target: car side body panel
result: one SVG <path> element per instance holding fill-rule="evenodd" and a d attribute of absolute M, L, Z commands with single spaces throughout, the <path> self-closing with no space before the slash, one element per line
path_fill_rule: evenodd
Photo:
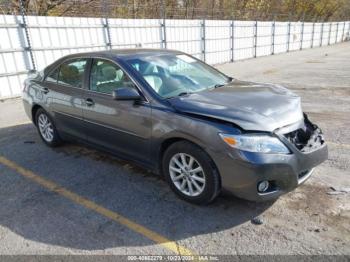
<path fill-rule="evenodd" d="M 66 139 L 81 140 L 125 159 L 129 159 L 141 164 L 157 173 L 161 173 L 162 161 L 161 155 L 165 145 L 178 140 L 187 140 L 201 147 L 213 161 L 213 167 L 218 170 L 223 188 L 242 198 L 258 201 L 272 199 L 295 188 L 311 175 L 313 168 L 327 159 L 328 151 L 326 144 L 306 153 L 299 152 L 284 136 L 283 126 L 276 127 L 276 123 L 293 126 L 293 130 L 304 125 L 300 103 L 297 97 L 288 98 L 288 92 L 270 85 L 265 86 L 244 82 L 242 84 L 261 90 L 260 97 L 269 99 L 268 90 L 272 89 L 276 99 L 280 98 L 293 101 L 295 110 L 300 110 L 289 114 L 288 122 L 283 120 L 283 114 L 279 114 L 278 110 L 262 111 L 264 102 L 259 100 L 258 107 L 254 109 L 254 102 L 246 97 L 252 112 L 239 110 L 233 105 L 226 105 L 224 110 L 214 104 L 215 96 L 219 97 L 221 93 L 229 93 L 229 88 L 213 91 L 214 97 L 208 92 L 191 96 L 172 99 L 160 99 L 143 78 L 124 61 L 124 56 L 137 56 L 137 52 L 178 53 L 182 52 L 163 50 L 136 50 L 119 51 L 107 52 L 100 52 L 72 55 L 61 59 L 49 66 L 42 72 L 26 80 L 23 95 L 24 109 L 32 120 L 32 111 L 37 105 L 45 109 L 54 119 L 60 134 Z M 78 57 L 103 58 L 114 61 L 130 76 L 145 99 L 141 101 L 115 101 L 111 96 L 94 93 L 88 90 L 88 75 L 84 79 L 83 89 L 74 89 L 58 85 L 46 83 L 43 77 L 64 61 Z M 253 131 L 260 131 L 279 138 L 290 150 L 291 154 L 266 154 L 247 152 L 230 147 L 220 138 L 219 133 L 238 134 Z M 273 181 L 275 189 L 263 195 L 257 191 L 257 183 L 264 180 Z M 249 97 L 249 93 L 242 87 L 233 86 L 237 92 Z M 89 97 L 93 100 L 94 106 L 88 106 L 86 102 Z M 275 122 L 266 123 L 266 128 L 259 128 L 266 120 Z M 243 102 L 235 98 L 240 104 L 240 108 L 244 106 Z M 229 102 L 229 95 L 221 101 Z M 283 103 L 279 103 L 280 112 L 283 108 Z M 259 111 L 265 114 L 259 119 Z M 241 125 L 253 128 L 246 130 Z M 241 120 L 234 122 L 235 116 Z M 251 114 L 244 119 L 244 114 Z M 278 104 L 278 100 L 270 103 Z M 293 113 L 296 119 L 293 123 Z M 50 89 L 47 94 L 45 88 Z"/>
<path fill-rule="evenodd" d="M 151 116 L 151 108 L 146 102 L 134 103 L 134 101 L 115 101 L 111 96 L 87 91 L 85 91 L 84 98 L 92 100 L 94 104 L 90 106 L 85 105 L 83 111 L 84 127 L 84 131 L 87 137 L 88 141 L 94 144 L 99 144 L 111 150 L 115 150 L 142 161 L 150 161 L 149 156 L 152 123 Z"/>

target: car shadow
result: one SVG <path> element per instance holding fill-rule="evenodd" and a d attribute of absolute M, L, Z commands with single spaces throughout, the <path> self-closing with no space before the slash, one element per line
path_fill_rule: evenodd
<path fill-rule="evenodd" d="M 119 214 L 169 239 L 177 241 L 193 237 L 232 229 L 260 215 L 271 206 L 274 202 L 256 203 L 242 200 L 225 193 L 220 195 L 213 203 L 207 206 L 198 206 L 190 204 L 177 198 L 161 176 L 156 175 L 129 162 L 123 161 L 105 153 L 80 145 L 68 143 L 55 149 L 49 148 L 40 140 L 33 125 L 28 124 L 4 128 L 0 129 L 0 155 L 37 174 L 101 206 Z M 42 187 L 0 163 L 0 225 L 21 236 L 27 240 L 64 247 L 86 250 L 98 250 L 116 247 L 134 247 L 151 245 L 152 241 L 109 219 Z"/>

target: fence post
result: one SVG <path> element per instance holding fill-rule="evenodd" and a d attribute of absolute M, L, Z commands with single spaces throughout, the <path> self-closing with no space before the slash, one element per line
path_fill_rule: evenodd
<path fill-rule="evenodd" d="M 253 53 L 254 51 L 253 56 L 255 59 L 257 56 L 257 35 L 258 31 L 257 33 L 258 27 L 257 28 L 258 23 L 256 19 L 254 27 L 254 32 L 253 47 L 254 45 L 253 49 L 254 47 Z"/>
<path fill-rule="evenodd" d="M 304 22 L 303 20 L 301 27 L 301 33 L 300 46 L 300 50 L 302 50 L 303 46 L 304 32 Z"/>
<path fill-rule="evenodd" d="M 290 50 L 290 39 L 291 23 L 289 20 L 287 27 L 288 25 L 287 30 L 287 52 L 291 51 Z"/>
<path fill-rule="evenodd" d="M 107 37 L 106 38 L 106 45 L 107 49 L 112 49 L 111 35 L 110 30 L 109 22 L 107 17 L 106 16 L 103 20 L 103 26 L 105 30 L 105 33 Z"/>
<path fill-rule="evenodd" d="M 231 46 L 231 62 L 234 62 L 234 20 L 232 20 L 230 25 L 231 33 L 230 39 L 231 41 L 230 40 Z"/>
<path fill-rule="evenodd" d="M 337 22 L 336 31 L 336 36 L 335 43 L 339 42 L 337 41 L 338 39 L 338 34 L 339 26 L 339 22 Z"/>
<path fill-rule="evenodd" d="M 161 27 L 160 26 L 161 33 L 160 31 L 161 39 L 162 48 L 165 48 L 166 50 L 167 46 L 166 33 L 166 28 L 165 19 L 164 17 L 161 21 L 160 25 Z"/>
<path fill-rule="evenodd" d="M 272 23 L 272 32 L 271 47 L 271 55 L 274 55 L 275 51 L 275 19 Z"/>
<path fill-rule="evenodd" d="M 206 62 L 206 44 L 205 37 L 206 39 L 205 34 L 205 20 L 204 18 L 201 22 L 201 43 L 202 57 L 204 62 Z"/>
<path fill-rule="evenodd" d="M 160 34 L 162 43 L 162 48 L 167 48 L 166 28 L 166 12 L 165 7 L 164 0 L 162 0 L 161 11 L 161 24 L 160 22 L 161 27 L 160 30 L 161 30 Z"/>
<path fill-rule="evenodd" d="M 106 46 L 107 49 L 112 49 L 112 45 L 110 29 L 108 17 L 107 10 L 107 5 L 105 0 L 101 0 L 101 10 L 103 14 L 104 18 L 102 20 L 104 30 Z"/>
<path fill-rule="evenodd" d="M 324 27 L 324 23 L 323 21 L 321 25 L 320 40 L 320 46 L 319 44 L 320 48 L 323 44 L 323 35 Z"/>
<path fill-rule="evenodd" d="M 35 62 L 32 48 L 30 38 L 27 24 L 26 19 L 25 9 L 24 7 L 23 0 L 21 0 L 19 1 L 20 7 L 20 11 L 22 20 L 19 26 L 23 29 L 26 41 L 23 41 L 24 49 L 29 57 L 31 62 L 31 66 L 32 68 L 28 71 L 34 71 L 36 70 L 36 66 Z"/>
<path fill-rule="evenodd" d="M 332 23 L 330 23 L 329 28 L 328 42 L 328 45 L 330 45 L 331 34 L 332 30 Z"/>
<path fill-rule="evenodd" d="M 345 32 L 346 23 L 344 20 L 343 30 L 342 31 L 342 35 L 341 42 L 345 41 L 344 40 L 344 36 Z"/>
<path fill-rule="evenodd" d="M 312 33 L 311 46 L 309 47 L 313 48 L 314 46 L 314 38 L 315 26 L 315 22 L 313 22 L 312 29 Z"/>

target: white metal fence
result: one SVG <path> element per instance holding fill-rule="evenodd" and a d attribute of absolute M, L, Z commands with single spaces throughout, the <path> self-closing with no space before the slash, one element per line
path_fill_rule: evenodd
<path fill-rule="evenodd" d="M 193 55 L 210 64 L 216 64 L 298 50 L 328 45 L 344 41 L 350 34 L 350 22 L 311 23 L 303 22 L 273 22 L 214 20 L 174 20 L 152 19 L 115 19 L 70 17 L 16 16 L 0 15 L 0 98 L 14 97 L 20 95 L 23 81 L 29 71 L 35 69 L 40 70 L 60 57 L 72 53 L 87 51 L 139 47 L 177 49 Z"/>

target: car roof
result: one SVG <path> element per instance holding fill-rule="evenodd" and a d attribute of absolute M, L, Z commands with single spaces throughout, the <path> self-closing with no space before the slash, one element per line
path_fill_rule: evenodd
<path fill-rule="evenodd" d="M 136 48 L 130 48 L 126 49 L 115 49 L 99 51 L 88 52 L 71 54 L 64 57 L 63 58 L 64 60 L 72 58 L 80 57 L 85 56 L 92 57 L 96 56 L 97 57 L 114 57 L 118 58 L 135 57 L 146 55 L 171 54 L 179 54 L 183 52 L 181 52 L 176 50 L 162 49 L 156 49 Z"/>
<path fill-rule="evenodd" d="M 166 49 L 138 48 L 130 48 L 126 49 L 115 49 L 99 51 L 84 52 L 71 54 L 62 57 L 51 64 L 44 69 L 44 73 L 45 75 L 63 62 L 72 59 L 86 57 L 97 57 L 114 59 L 117 58 L 124 58 L 131 59 L 140 57 L 146 55 L 172 54 L 183 54 L 183 52 L 175 50 Z"/>

